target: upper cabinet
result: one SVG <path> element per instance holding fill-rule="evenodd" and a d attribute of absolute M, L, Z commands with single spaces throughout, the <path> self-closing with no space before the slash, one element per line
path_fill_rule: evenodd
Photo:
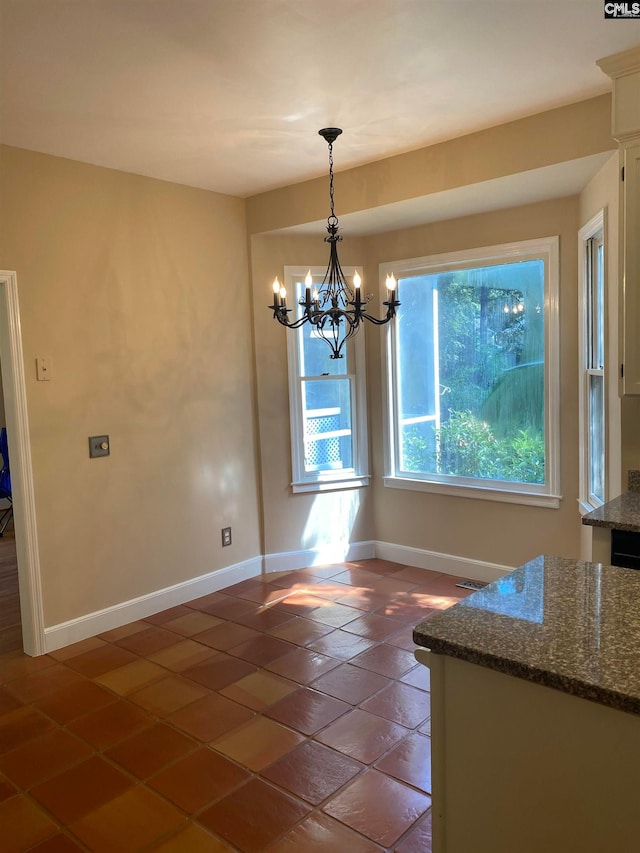
<path fill-rule="evenodd" d="M 622 268 L 622 297 L 623 314 L 621 368 L 622 392 L 626 395 L 640 395 L 640 47 L 618 53 L 597 62 L 598 66 L 613 80 L 612 107 L 612 136 L 619 142 L 624 179 L 621 200 L 621 218 L 620 245 Z"/>

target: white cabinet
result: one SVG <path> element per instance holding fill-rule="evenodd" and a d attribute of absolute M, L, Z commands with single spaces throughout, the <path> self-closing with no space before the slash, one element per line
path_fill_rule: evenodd
<path fill-rule="evenodd" d="M 640 142 L 622 149 L 622 157 L 624 170 L 622 236 L 623 268 L 623 371 L 622 381 L 624 394 L 640 395 Z"/>

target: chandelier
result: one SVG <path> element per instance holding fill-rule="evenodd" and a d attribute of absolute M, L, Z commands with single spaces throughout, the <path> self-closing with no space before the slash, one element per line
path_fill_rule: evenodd
<path fill-rule="evenodd" d="M 323 239 L 330 245 L 330 256 L 325 276 L 319 288 L 312 290 L 313 280 L 309 271 L 305 280 L 305 296 L 298 301 L 301 312 L 290 320 L 288 316 L 293 310 L 287 307 L 285 289 L 276 277 L 273 283 L 274 302 L 269 308 L 274 312 L 273 317 L 281 324 L 291 329 L 297 329 L 306 323 L 310 324 L 316 336 L 326 341 L 331 350 L 331 359 L 342 358 L 346 341 L 357 333 L 364 319 L 379 326 L 387 323 L 393 318 L 400 303 L 397 299 L 397 283 L 393 274 L 386 276 L 387 300 L 383 303 L 387 308 L 386 315 L 380 319 L 367 313 L 366 308 L 372 297 L 372 293 L 363 298 L 361 289 L 362 279 L 356 270 L 352 280 L 352 286 L 347 282 L 338 258 L 337 245 L 343 238 L 338 232 L 338 219 L 334 209 L 333 143 L 342 132 L 341 128 L 325 128 L 318 131 L 328 144 L 329 160 L 329 180 L 330 214 L 327 220 L 327 236 Z"/>

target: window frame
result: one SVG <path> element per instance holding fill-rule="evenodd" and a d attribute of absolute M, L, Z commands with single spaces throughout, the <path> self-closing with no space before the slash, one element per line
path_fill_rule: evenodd
<path fill-rule="evenodd" d="M 579 399 L 579 496 L 578 501 L 581 515 L 601 506 L 606 502 L 609 492 L 608 449 L 609 430 L 608 417 L 607 344 L 607 220 L 606 209 L 601 209 L 578 231 L 579 253 Z M 603 398 L 602 464 L 604 476 L 604 494 L 601 500 L 591 489 L 592 444 L 590 439 L 591 407 L 589 385 L 591 376 L 602 376 Z M 592 247 L 593 241 L 600 238 L 602 245 L 602 276 L 601 315 L 595 323 L 592 305 L 594 288 Z M 602 365 L 596 368 L 592 364 L 593 341 L 598 320 L 602 327 Z"/>
<path fill-rule="evenodd" d="M 433 474 L 407 476 L 397 470 L 398 438 L 395 414 L 397 381 L 397 368 L 394 357 L 396 331 L 392 322 L 387 328 L 383 359 L 385 466 L 384 486 L 388 487 L 461 497 L 537 506 L 558 509 L 562 498 L 560 486 L 560 367 L 559 322 L 559 236 L 550 236 L 379 264 L 381 293 L 387 274 L 394 273 L 399 282 L 398 297 L 402 303 L 401 279 L 405 277 L 434 274 L 453 270 L 539 259 L 544 260 L 544 301 L 545 459 L 545 484 L 538 485 Z"/>
<path fill-rule="evenodd" d="M 307 323 L 298 329 L 287 332 L 287 350 L 292 477 L 291 488 L 294 493 L 303 493 L 366 487 L 370 480 L 367 422 L 365 332 L 363 327 L 347 343 L 347 360 L 350 372 L 328 378 L 348 378 L 350 386 L 352 449 L 352 467 L 348 469 L 305 471 L 305 455 L 303 402 L 302 387 L 304 382 L 324 378 L 313 376 L 303 377 L 301 373 L 300 356 L 300 336 L 304 333 Z M 323 281 L 327 267 L 288 265 L 284 268 L 284 285 L 293 305 L 295 301 L 295 286 L 310 271 L 315 284 Z M 342 267 L 345 276 L 351 277 L 358 268 L 354 266 Z"/>

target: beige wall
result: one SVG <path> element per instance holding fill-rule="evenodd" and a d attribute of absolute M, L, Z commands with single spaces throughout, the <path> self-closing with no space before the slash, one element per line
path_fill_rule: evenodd
<path fill-rule="evenodd" d="M 27 385 L 45 620 L 48 627 L 260 554 L 260 523 L 254 428 L 252 350 L 244 201 L 234 198 L 7 147 L 0 148 L 0 268 L 17 271 Z M 89 460 L 88 435 L 109 433 L 111 457 Z M 37 355 L 52 358 L 52 381 L 36 382 L 34 362 Z M 221 551 L 220 528 L 232 525 L 234 545 Z"/>
<path fill-rule="evenodd" d="M 319 266 L 327 265 L 328 249 L 321 236 L 313 237 L 285 236 L 254 236 L 251 241 L 256 356 L 257 396 L 260 435 L 265 549 L 267 555 L 315 548 L 327 553 L 327 546 L 353 541 L 365 541 L 373 538 L 370 488 L 318 493 L 292 493 L 291 486 L 292 481 L 286 335 L 292 334 L 277 323 L 267 309 L 272 300 L 271 282 L 277 274 L 282 282 L 284 265 Z M 364 241 L 350 239 L 340 251 L 341 264 L 363 266 L 365 255 Z M 328 537 L 327 519 L 331 520 L 332 537 Z"/>
<path fill-rule="evenodd" d="M 575 556 L 579 549 L 579 519 L 577 507 L 577 311 L 577 256 L 576 243 L 578 200 L 572 197 L 380 235 L 368 240 L 367 271 L 370 278 L 377 275 L 377 264 L 427 255 L 556 235 L 560 235 L 561 439 L 561 487 L 563 499 L 559 510 L 385 488 L 382 483 L 383 469 L 381 338 L 372 336 L 369 352 L 371 431 L 374 483 L 375 531 L 378 540 L 514 567 L 543 552 Z"/>

